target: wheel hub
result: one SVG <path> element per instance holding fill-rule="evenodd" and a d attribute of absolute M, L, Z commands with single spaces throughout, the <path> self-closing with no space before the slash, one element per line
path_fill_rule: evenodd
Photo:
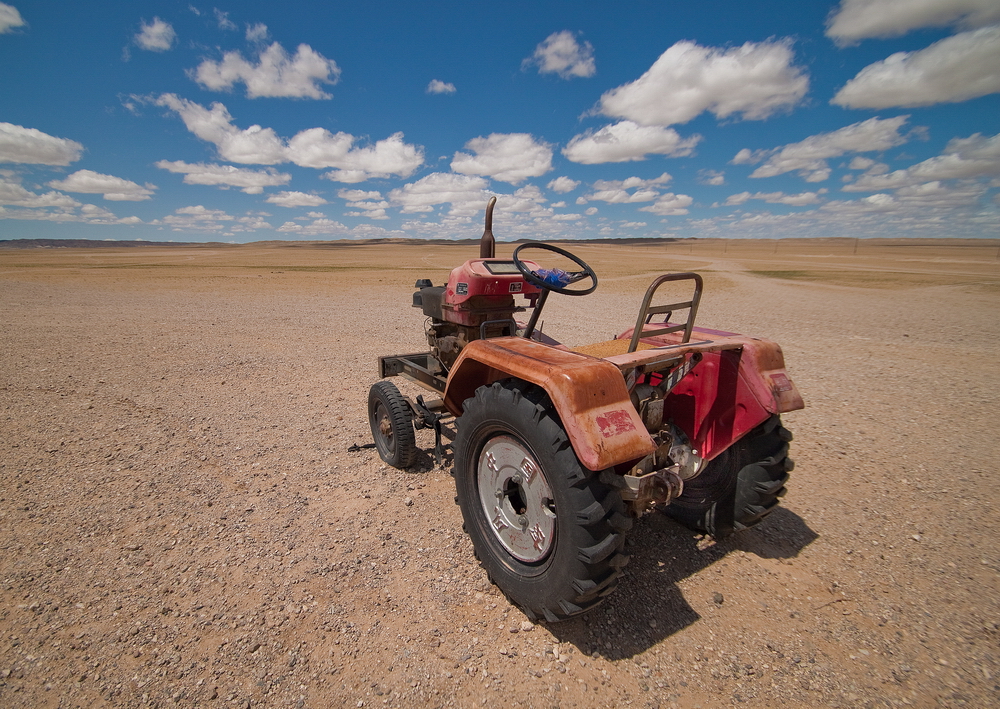
<path fill-rule="evenodd" d="M 480 501 L 492 532 L 504 548 L 517 559 L 526 562 L 538 562 L 546 557 L 553 546 L 556 516 L 551 490 L 539 465 L 524 445 L 512 437 L 501 435 L 491 439 L 481 450 L 477 466 L 477 477 Z"/>

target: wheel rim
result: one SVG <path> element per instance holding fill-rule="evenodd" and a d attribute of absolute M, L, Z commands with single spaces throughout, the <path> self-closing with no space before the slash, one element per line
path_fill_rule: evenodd
<path fill-rule="evenodd" d="M 541 561 L 550 553 L 554 541 L 556 517 L 552 493 L 540 466 L 523 444 L 510 436 L 500 435 L 490 439 L 482 449 L 477 462 L 477 478 L 480 501 L 490 530 L 505 550 L 520 561 L 531 563 Z"/>
<path fill-rule="evenodd" d="M 374 423 L 373 430 L 379 434 L 377 441 L 387 454 L 393 454 L 395 446 L 391 419 L 387 410 L 380 401 L 376 407 L 374 413 Z"/>

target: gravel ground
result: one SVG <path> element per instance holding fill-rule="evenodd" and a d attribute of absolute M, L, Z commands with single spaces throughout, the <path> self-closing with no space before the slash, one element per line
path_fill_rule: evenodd
<path fill-rule="evenodd" d="M 708 282 L 700 324 L 766 336 L 779 342 L 808 408 L 785 416 L 797 465 L 783 506 L 760 525 L 716 544 L 655 513 L 639 519 L 629 540 L 632 559 L 615 594 L 597 612 L 559 625 L 532 624 L 488 583 L 461 528 L 450 471 L 424 452 L 409 472 L 388 468 L 371 449 L 348 453 L 349 445 L 370 441 L 364 406 L 379 355 L 423 350 L 422 316 L 408 306 L 415 276 L 441 277 L 468 254 L 457 247 L 420 251 L 301 249 L 293 253 L 233 249 L 198 269 L 207 252 L 178 248 L 156 256 L 83 249 L 56 256 L 6 250 L 0 256 L 0 705 L 6 707 L 327 707 L 331 706 L 642 707 L 974 707 L 997 706 L 1000 693 L 1000 558 L 997 551 L 997 423 L 1000 384 L 997 265 L 952 258 L 902 267 L 900 272 L 943 273 L 938 281 L 864 287 L 757 277 L 751 259 L 734 256 L 645 257 L 650 270 L 704 265 Z M 586 300 L 552 297 L 544 330 L 572 345 L 603 338 L 628 326 L 647 279 L 615 268 L 616 251 L 595 245 L 581 250 L 608 279 Z M 876 274 L 891 261 L 872 259 L 851 267 Z M 384 273 L 371 264 L 399 259 L 408 269 Z M 283 260 L 343 268 L 269 268 Z M 783 252 L 781 268 L 807 261 Z"/>

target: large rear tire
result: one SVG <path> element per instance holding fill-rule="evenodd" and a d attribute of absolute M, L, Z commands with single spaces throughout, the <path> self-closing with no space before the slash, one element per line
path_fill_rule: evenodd
<path fill-rule="evenodd" d="M 778 499 L 786 493 L 785 487 L 794 464 L 788 456 L 788 444 L 792 439 L 792 434 L 782 426 L 778 415 L 772 416 L 710 462 L 699 476 L 685 483 L 683 493 L 666 507 L 666 513 L 686 526 L 710 534 L 717 540 L 758 523 L 778 505 Z"/>
<path fill-rule="evenodd" d="M 476 553 L 492 582 L 531 619 L 561 620 L 586 612 L 601 603 L 616 587 L 620 571 L 629 558 L 621 552 L 632 522 L 617 491 L 600 481 L 600 475 L 581 466 L 546 394 L 539 388 L 513 379 L 478 388 L 474 397 L 464 401 L 464 413 L 457 421 L 454 467 L 459 504 Z"/>
<path fill-rule="evenodd" d="M 391 466 L 402 469 L 409 467 L 414 462 L 417 452 L 412 414 L 408 404 L 395 385 L 391 381 L 382 380 L 374 384 L 370 389 L 368 401 L 368 411 L 371 430 L 377 451 L 382 460 Z"/>

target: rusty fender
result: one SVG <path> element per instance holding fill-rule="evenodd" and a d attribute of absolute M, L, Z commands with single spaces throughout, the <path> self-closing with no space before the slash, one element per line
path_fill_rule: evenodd
<path fill-rule="evenodd" d="M 556 408 L 577 457 L 586 468 L 597 471 L 640 458 L 654 451 L 656 447 L 631 402 L 621 371 L 609 362 L 518 337 L 503 337 L 474 341 L 463 349 L 448 377 L 444 400 L 446 408 L 457 417 L 462 414 L 464 401 L 473 396 L 477 387 L 512 377 L 535 384 L 543 388 Z"/>

